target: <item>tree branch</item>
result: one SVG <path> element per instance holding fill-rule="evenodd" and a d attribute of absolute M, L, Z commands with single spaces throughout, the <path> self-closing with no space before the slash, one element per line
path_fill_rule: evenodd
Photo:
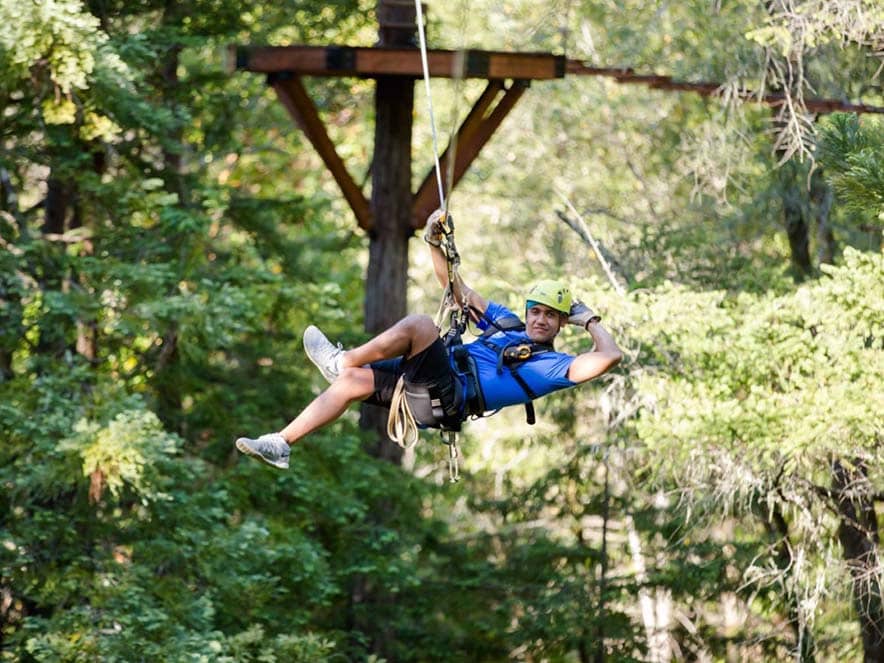
<path fill-rule="evenodd" d="M 560 220 L 561 220 L 573 230 L 592 248 L 602 267 L 611 285 L 620 296 L 626 296 L 626 291 L 623 285 L 618 281 L 617 277 L 606 259 L 599 244 L 592 236 L 587 225 L 568 198 L 559 192 L 560 196 L 571 211 L 576 216 L 577 220 L 575 221 L 568 217 L 563 211 L 557 210 L 556 213 Z"/>

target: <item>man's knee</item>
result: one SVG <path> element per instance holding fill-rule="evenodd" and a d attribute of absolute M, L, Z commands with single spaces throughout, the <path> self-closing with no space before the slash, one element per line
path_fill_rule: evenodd
<path fill-rule="evenodd" d="M 430 316 L 423 314 L 415 314 L 407 317 L 411 349 L 410 355 L 416 354 L 430 345 L 435 339 L 439 338 L 439 331 L 435 324 L 434 320 Z"/>
<path fill-rule="evenodd" d="M 374 390 L 374 376 L 371 368 L 359 367 L 345 367 L 340 372 L 337 378 L 330 387 L 340 391 L 350 400 L 362 399 L 366 398 L 372 394 Z"/>
<path fill-rule="evenodd" d="M 425 314 L 412 314 L 403 319 L 403 321 L 408 328 L 415 334 L 437 333 L 437 329 L 434 322 L 433 318 Z"/>

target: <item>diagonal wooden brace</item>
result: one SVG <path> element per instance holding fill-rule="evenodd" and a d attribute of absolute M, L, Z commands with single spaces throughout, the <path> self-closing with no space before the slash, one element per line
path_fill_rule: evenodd
<path fill-rule="evenodd" d="M 334 177 L 356 217 L 359 226 L 367 231 L 371 230 L 373 223 L 369 202 L 350 175 L 327 133 L 317 110 L 299 77 L 284 74 L 268 76 L 268 81 L 273 87 L 289 113 L 317 151 L 327 167 Z"/>
<path fill-rule="evenodd" d="M 507 89 L 500 80 L 491 80 L 459 128 L 453 145 L 448 146 L 439 161 L 443 179 L 447 177 L 452 148 L 455 152 L 454 164 L 451 176 L 450 188 L 454 189 L 464 174 L 530 84 L 528 80 L 514 80 Z M 423 227 L 427 218 L 440 204 L 438 188 L 434 170 L 431 170 L 424 179 L 415 195 L 412 207 L 412 225 L 416 230 Z M 502 89 L 506 91 L 496 105 L 489 111 Z M 445 191 L 446 197 L 451 191 Z"/>

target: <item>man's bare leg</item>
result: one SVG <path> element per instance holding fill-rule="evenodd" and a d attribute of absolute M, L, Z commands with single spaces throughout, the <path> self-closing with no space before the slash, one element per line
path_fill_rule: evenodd
<path fill-rule="evenodd" d="M 368 368 L 345 368 L 330 386 L 318 396 L 291 422 L 281 432 L 262 435 L 255 439 L 243 437 L 236 439 L 235 446 L 239 451 L 277 468 L 284 469 L 289 467 L 290 446 L 309 433 L 337 419 L 352 402 L 366 398 L 374 392 L 374 378 L 372 370 Z"/>
<path fill-rule="evenodd" d="M 424 350 L 438 338 L 438 331 L 432 319 L 425 315 L 410 315 L 361 346 L 344 352 L 341 361 L 341 372 L 326 390 L 315 399 L 292 421 L 280 433 L 291 446 L 306 435 L 341 416 L 351 403 L 368 398 L 374 391 L 374 376 L 372 370 L 366 366 L 373 362 L 402 356 L 410 357 Z"/>
<path fill-rule="evenodd" d="M 330 370 L 323 361 L 310 356 L 331 383 L 329 387 L 311 402 L 305 409 L 280 432 L 263 435 L 257 439 L 241 438 L 236 439 L 236 447 L 242 452 L 280 469 L 288 468 L 289 447 L 308 434 L 340 417 L 351 403 L 369 397 L 374 391 L 374 373 L 367 365 L 376 361 L 402 356 L 409 358 L 429 347 L 438 337 L 438 331 L 430 317 L 422 315 L 413 315 L 400 320 L 397 324 L 361 346 L 340 354 L 336 368 Z M 329 347 L 329 342 L 317 331 Z"/>
<path fill-rule="evenodd" d="M 340 417 L 351 403 L 366 399 L 374 392 L 374 375 L 369 367 L 344 368 L 338 378 L 324 391 L 318 396 L 293 420 L 279 432 L 288 444 L 292 445 L 308 434 Z"/>
<path fill-rule="evenodd" d="M 409 315 L 388 329 L 362 345 L 344 352 L 341 362 L 342 368 L 353 367 L 361 367 L 377 361 L 399 357 L 412 357 L 430 346 L 440 335 L 431 317 L 424 315 Z"/>

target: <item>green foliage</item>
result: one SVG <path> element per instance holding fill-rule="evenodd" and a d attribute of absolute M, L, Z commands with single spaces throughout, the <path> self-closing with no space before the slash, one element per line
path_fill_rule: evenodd
<path fill-rule="evenodd" d="M 62 0 L 46 3 L 3 1 L 0 6 L 0 55 L 5 66 L 2 82 L 5 93 L 20 92 L 23 85 L 32 86 L 27 96 L 40 106 L 43 121 L 48 125 L 71 125 L 80 122 L 80 134 L 86 142 L 97 139 L 110 140 L 117 138 L 120 129 L 113 120 L 88 101 L 83 102 L 80 95 L 87 94 L 96 79 L 110 76 L 123 81 L 130 71 L 118 55 L 108 44 L 108 35 L 100 29 L 100 19 L 85 10 L 79 0 Z"/>
<path fill-rule="evenodd" d="M 58 447 L 61 452 L 73 452 L 81 458 L 83 476 L 101 476 L 97 480 L 105 483 L 113 496 L 118 497 L 123 486 L 130 488 L 143 500 L 163 498 L 164 496 L 155 492 L 149 475 L 164 459 L 177 451 L 178 443 L 173 437 L 168 435 L 156 415 L 149 411 L 123 411 L 106 425 L 93 421 L 82 419 L 74 425 L 74 437 L 61 441 Z"/>
<path fill-rule="evenodd" d="M 876 118 L 866 118 L 862 123 L 856 115 L 833 114 L 823 123 L 817 157 L 832 182 L 834 188 L 846 208 L 856 213 L 861 220 L 879 225 L 884 224 L 884 137 L 884 124 Z"/>
<path fill-rule="evenodd" d="M 792 656 L 795 600 L 816 631 L 819 659 L 856 657 L 860 641 L 849 601 L 849 576 L 838 560 L 837 520 L 825 507 L 831 457 L 868 463 L 878 486 L 882 273 L 880 255 L 849 250 L 819 280 L 795 290 L 786 273 L 761 112 L 727 117 L 716 103 L 587 78 L 535 84 L 471 170 L 454 197 L 465 275 L 482 293 L 518 307 L 517 283 L 559 274 L 601 312 L 628 354 L 623 368 L 600 382 L 544 400 L 537 428 L 525 429 L 520 411 L 472 424 L 463 440 L 465 481 L 445 485 L 444 448 L 427 435 L 409 472 L 363 453 L 373 435 L 357 430 L 353 413 L 294 448 L 291 469 L 281 474 L 234 454 L 235 436 L 276 430 L 317 393 L 322 381 L 304 362 L 299 334 L 311 322 L 348 344 L 360 342 L 365 244 L 330 178 L 261 77 L 226 72 L 219 54 L 228 43 L 374 43 L 373 1 L 231 4 L 227 2 L 59 2 L 0 2 L 0 90 L 5 110 L 0 226 L 0 589 L 2 660 L 203 660 L 210 661 L 425 660 L 572 660 L 604 650 L 610 660 L 642 660 L 652 656 L 641 601 L 678 610 L 679 622 L 662 625 L 688 658 Z M 754 78 L 760 51 L 740 35 L 762 26 L 758 4 L 599 7 L 588 3 L 490 3 L 460 17 L 466 3 L 432 7 L 437 45 L 568 50 L 601 65 L 625 64 L 680 76 Z M 856 219 L 880 206 L 878 124 L 827 119 L 819 159 Z M 357 179 L 369 169 L 370 137 L 369 82 L 307 81 L 340 152 Z M 634 294 L 623 300 L 604 285 L 597 262 L 557 219 L 562 194 L 579 207 Z M 431 310 L 437 295 L 421 252 L 413 270 L 415 310 Z M 801 561 L 785 572 L 777 553 L 786 536 Z M 574 352 L 590 349 L 590 339 L 569 329 L 561 342 Z M 459 102 L 446 82 L 436 98 L 444 118 Z M 430 136 L 419 115 L 415 143 L 425 148 Z M 746 619 L 724 624 L 735 604 Z M 463 85 L 466 96 L 482 90 L 474 80 Z M 841 59 L 819 52 L 829 70 Z"/>
<path fill-rule="evenodd" d="M 676 287 L 661 299 L 653 298 L 654 324 L 646 328 L 647 343 L 658 348 L 656 358 L 666 371 L 649 373 L 640 387 L 654 404 L 639 421 L 639 433 L 654 447 L 676 440 L 698 444 L 737 457 L 740 449 L 751 442 L 753 454 L 739 461 L 753 472 L 797 471 L 805 474 L 819 469 L 846 437 L 857 448 L 874 449 L 876 404 L 864 397 L 882 377 L 879 351 L 884 322 L 880 276 L 883 263 L 880 256 L 847 251 L 844 267 L 826 269 L 829 277 L 781 298 L 744 296 L 728 301 L 721 292 L 693 295 Z M 666 333 L 675 318 L 680 318 L 678 338 Z M 794 410 L 805 413 L 798 427 L 791 415 Z M 679 444 L 685 452 L 691 447 Z"/>
<path fill-rule="evenodd" d="M 843 267 L 825 267 L 826 277 L 785 296 L 747 295 L 731 298 L 722 293 L 691 293 L 678 286 L 641 296 L 636 314 L 644 318 L 635 328 L 645 348 L 642 376 L 635 385 L 643 409 L 634 423 L 636 434 L 654 455 L 666 461 L 653 464 L 653 473 L 662 486 L 672 481 L 693 507 L 703 510 L 705 501 L 728 513 L 746 515 L 757 509 L 764 521 L 771 522 L 775 513 L 783 514 L 795 549 L 826 561 L 794 569 L 791 589 L 796 595 L 812 597 L 805 620 L 824 613 L 818 597 L 820 578 L 835 573 L 830 546 L 838 527 L 819 488 L 830 482 L 833 459 L 845 457 L 880 467 L 880 388 L 884 375 L 881 347 L 884 330 L 882 255 L 847 250 Z M 755 563 L 744 569 L 745 579 L 765 586 L 772 574 Z M 876 469 L 870 481 L 881 481 Z"/>
<path fill-rule="evenodd" d="M 95 51 L 108 37 L 99 30 L 99 19 L 91 14 L 83 11 L 82 3 L 78 0 L 47 3 L 14 3 L 6 0 L 0 7 L 0 19 L 3 25 L 0 40 L 14 73 L 23 78 L 27 76 L 32 65 L 38 62 L 48 68 L 49 78 L 64 96 L 70 95 L 73 89 L 85 90 L 96 63 Z"/>

